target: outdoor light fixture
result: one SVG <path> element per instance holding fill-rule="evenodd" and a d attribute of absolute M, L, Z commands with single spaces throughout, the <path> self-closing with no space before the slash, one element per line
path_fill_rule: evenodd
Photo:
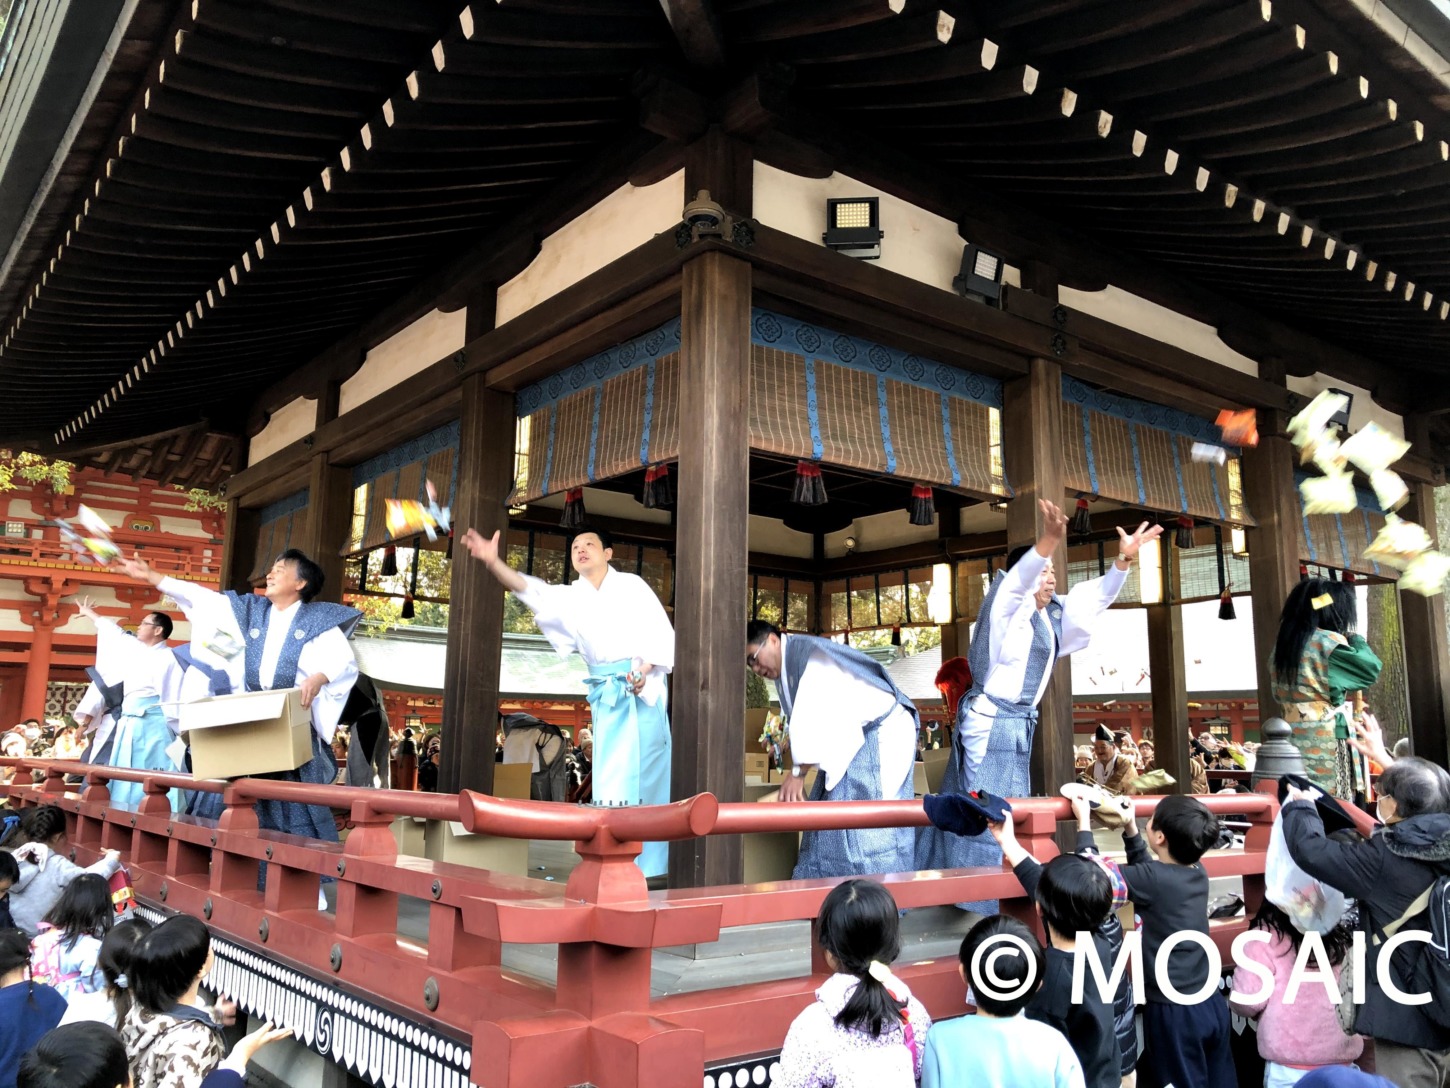
<path fill-rule="evenodd" d="M 933 564 L 931 586 L 927 600 L 929 618 L 934 624 L 943 625 L 952 621 L 951 587 L 952 583 L 951 568 L 947 563 Z"/>
<path fill-rule="evenodd" d="M 1162 553 L 1160 541 L 1155 539 L 1142 544 L 1138 553 L 1139 569 L 1139 591 L 1140 603 L 1146 605 L 1162 603 L 1163 598 Z"/>
<path fill-rule="evenodd" d="M 960 273 L 953 281 L 953 287 L 961 296 L 980 302 L 1000 305 L 1002 291 L 1002 280 L 1004 265 L 1002 258 L 974 244 L 969 244 L 964 247 Z"/>
<path fill-rule="evenodd" d="M 827 199 L 827 228 L 822 240 L 828 248 L 865 260 L 879 259 L 881 255 L 881 240 L 884 236 L 879 223 L 879 198 L 875 197 Z"/>
<path fill-rule="evenodd" d="M 855 536 L 847 536 L 843 542 L 847 552 L 853 552 L 859 544 Z"/>
<path fill-rule="evenodd" d="M 1248 549 L 1245 529 L 1241 527 L 1233 527 L 1231 530 L 1231 550 L 1232 554 L 1240 556 L 1247 554 Z"/>
<path fill-rule="evenodd" d="M 423 719 L 417 712 L 410 712 L 404 718 L 404 727 L 416 730 L 422 729 L 423 723 Z"/>
<path fill-rule="evenodd" d="M 1353 393 L 1346 390 L 1331 387 L 1328 392 L 1340 395 L 1346 398 L 1347 402 L 1342 411 L 1328 418 L 1328 425 L 1338 425 L 1345 433 L 1349 431 L 1351 414 L 1354 397 Z"/>

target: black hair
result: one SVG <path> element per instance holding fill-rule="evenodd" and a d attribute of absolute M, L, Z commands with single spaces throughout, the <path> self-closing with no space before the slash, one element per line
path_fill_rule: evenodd
<path fill-rule="evenodd" d="M 325 577 L 322 567 L 298 549 L 290 548 L 281 553 L 274 562 L 289 562 L 295 564 L 297 578 L 305 584 L 298 594 L 303 602 L 312 602 L 320 593 L 325 583 Z"/>
<path fill-rule="evenodd" d="M 155 623 L 161 632 L 163 639 L 168 639 L 171 637 L 174 627 L 172 619 L 166 613 L 160 612 L 154 612 L 149 614 L 149 618 Z"/>
<path fill-rule="evenodd" d="M 1357 611 L 1354 585 L 1313 577 L 1300 580 L 1289 593 L 1282 611 L 1272 659 L 1274 675 L 1281 684 L 1288 686 L 1296 682 L 1306 646 L 1314 633 L 1320 629 L 1347 635 L 1354 633 Z M 1327 607 L 1316 609 L 1312 603 L 1326 594 L 1332 599 Z"/>
<path fill-rule="evenodd" d="M 0 880 L 13 885 L 19 878 L 19 865 L 13 855 L 7 851 L 0 850 Z"/>
<path fill-rule="evenodd" d="M 763 644 L 769 636 L 774 635 L 780 637 L 781 633 L 780 628 L 766 620 L 754 619 L 747 624 L 746 645 L 754 645 Z"/>
<path fill-rule="evenodd" d="M 1249 928 L 1267 930 L 1289 941 L 1297 957 L 1305 934 L 1295 927 L 1287 913 L 1265 898 Z M 1342 920 L 1327 933 L 1321 935 L 1330 965 L 1335 966 L 1343 963 L 1351 948 L 1354 929 L 1346 918 Z"/>
<path fill-rule="evenodd" d="M 982 919 L 969 930 L 960 947 L 959 958 L 978 1010 L 1000 1018 L 1014 1016 L 1028 1005 L 1043 980 L 1045 963 L 1043 950 L 1035 935 L 1021 922 L 1000 914 Z M 1009 1000 L 994 996 L 999 991 L 1015 991 L 1020 985 L 1023 992 Z M 978 958 L 978 952 L 985 944 L 991 947 Z"/>
<path fill-rule="evenodd" d="M 82 936 L 93 936 L 99 940 L 104 938 L 114 922 L 114 911 L 108 879 L 97 874 L 84 872 L 69 883 L 42 920 L 60 931 L 72 950 Z"/>
<path fill-rule="evenodd" d="M 188 915 L 176 915 L 160 924 L 143 938 L 134 949 L 129 980 L 137 1003 L 143 1008 L 155 1013 L 168 1013 L 192 985 L 204 969 L 210 948 L 210 936 L 206 926 L 199 920 Z"/>
<path fill-rule="evenodd" d="M 116 1029 L 94 1021 L 83 1021 L 60 1026 L 46 1033 L 20 1063 L 16 1081 L 17 1088 L 114 1088 L 131 1082 L 126 1048 Z"/>
<path fill-rule="evenodd" d="M 1191 796 L 1174 794 L 1168 796 L 1159 802 L 1152 815 L 1152 827 L 1164 835 L 1169 854 L 1180 864 L 1189 865 L 1196 863 L 1206 851 L 1217 843 L 1219 836 L 1219 821 L 1201 802 Z"/>
<path fill-rule="evenodd" d="M 596 536 L 599 540 L 603 550 L 612 550 L 614 545 L 612 535 L 609 531 L 594 525 L 585 525 L 578 528 L 569 536 L 567 548 L 572 551 L 572 544 L 579 536 L 591 534 Z"/>
<path fill-rule="evenodd" d="M 27 809 L 20 813 L 19 820 L 0 841 L 0 847 L 12 849 L 31 843 L 47 843 L 56 836 L 68 833 L 63 811 L 56 805 L 44 805 Z"/>
<path fill-rule="evenodd" d="M 1392 798 L 1396 804 L 1396 814 L 1402 819 L 1430 813 L 1442 813 L 1450 811 L 1450 772 L 1423 757 L 1407 756 L 1397 760 L 1384 770 L 1376 787 L 1380 794 Z"/>
<path fill-rule="evenodd" d="M 846 1004 L 835 1018 L 835 1023 L 846 1030 L 859 1029 L 878 1037 L 884 1029 L 901 1022 L 905 1001 L 896 998 L 868 971 L 872 962 L 890 965 L 900 953 L 899 910 L 889 891 L 878 882 L 853 878 L 834 887 L 823 902 L 816 923 L 816 936 L 823 949 L 831 954 L 841 972 L 857 976 L 859 982 Z"/>
<path fill-rule="evenodd" d="M 25 933 L 17 928 L 0 929 L 0 976 L 7 974 L 19 967 L 29 964 L 31 959 L 30 940 Z"/>
<path fill-rule="evenodd" d="M 1020 559 L 1022 559 L 1034 545 L 1022 545 L 1010 550 L 1008 554 L 1004 565 L 1003 570 L 1009 570 L 1015 566 Z"/>
<path fill-rule="evenodd" d="M 131 973 L 136 946 L 154 927 L 149 921 L 138 917 L 126 920 L 114 926 L 102 942 L 97 963 L 106 981 L 107 989 L 111 996 L 115 1015 L 115 1024 L 119 1028 L 131 1008 L 134 992 L 131 986 Z"/>
<path fill-rule="evenodd" d="M 1071 939 L 1080 932 L 1091 931 L 1106 920 L 1111 910 L 1113 895 L 1111 881 L 1101 865 L 1081 856 L 1071 854 L 1055 857 L 1042 868 L 1035 899 L 1045 924 L 1063 938 Z"/>

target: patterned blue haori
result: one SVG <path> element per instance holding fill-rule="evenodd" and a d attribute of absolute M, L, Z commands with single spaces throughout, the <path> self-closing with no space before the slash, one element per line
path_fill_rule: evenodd
<path fill-rule="evenodd" d="M 904 760 L 905 775 L 897 781 L 882 782 L 879 735 L 884 722 L 900 708 L 909 714 L 915 729 L 919 729 L 919 713 L 906 695 L 896 686 L 882 664 L 854 649 L 826 639 L 802 635 L 785 636 L 780 677 L 776 684 L 781 707 L 789 722 L 794 714 L 796 697 L 812 656 L 819 653 L 850 677 L 892 696 L 892 710 L 862 725 L 862 743 L 837 783 L 828 790 L 826 769 L 818 767 L 810 801 L 907 800 L 913 798 L 913 760 Z M 913 832 L 911 828 L 867 828 L 803 833 L 794 879 L 907 872 L 913 868 Z M 915 730 L 909 742 L 914 752 Z"/>

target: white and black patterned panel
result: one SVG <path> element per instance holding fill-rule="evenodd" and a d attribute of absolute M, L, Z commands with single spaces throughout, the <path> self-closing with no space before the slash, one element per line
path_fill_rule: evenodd
<path fill-rule="evenodd" d="M 433 1088 L 469 1088 L 472 1048 L 422 1025 L 271 960 L 266 956 L 213 935 L 212 946 L 215 956 L 214 970 L 206 981 L 207 988 L 233 999 L 244 1012 L 293 1031 L 296 1039 L 326 1059 L 383 1088 L 426 1084 Z M 140 907 L 137 913 L 158 924 L 168 916 L 148 907 Z"/>
<path fill-rule="evenodd" d="M 707 1068 L 704 1075 L 703 1088 L 763 1088 L 774 1083 L 779 1071 L 778 1053 L 747 1059 L 739 1059 Z"/>

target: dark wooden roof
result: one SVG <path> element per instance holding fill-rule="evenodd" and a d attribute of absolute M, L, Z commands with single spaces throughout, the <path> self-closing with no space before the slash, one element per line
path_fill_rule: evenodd
<path fill-rule="evenodd" d="M 974 193 L 1066 229 L 1148 280 L 1170 276 L 1231 301 L 1247 323 L 1265 314 L 1323 339 L 1336 362 L 1368 361 L 1355 376 L 1398 407 L 1426 407 L 1424 384 L 1450 373 L 1450 128 L 1429 75 L 1411 71 L 1374 29 L 1325 16 L 1331 0 L 1163 0 L 1126 7 L 1114 0 L 919 3 L 905 0 L 514 0 L 492 3 L 283 0 L 194 0 L 159 37 L 152 63 L 61 222 L 24 240 L 37 260 L 16 263 L 0 294 L 14 301 L 0 326 L 0 434 L 52 451 L 109 448 L 180 426 L 236 434 L 256 393 L 336 342 L 428 273 L 496 231 L 607 150 L 637 146 L 645 74 L 666 70 L 707 99 L 765 64 L 792 81 L 780 126 L 917 164 L 939 191 L 961 182 L 959 217 L 969 237 Z M 1064 282 L 1089 283 L 1095 271 L 1064 260 Z M 1289 370 L 1330 369 L 1324 360 L 1296 358 Z M 176 459 L 174 431 L 158 464 Z"/>

